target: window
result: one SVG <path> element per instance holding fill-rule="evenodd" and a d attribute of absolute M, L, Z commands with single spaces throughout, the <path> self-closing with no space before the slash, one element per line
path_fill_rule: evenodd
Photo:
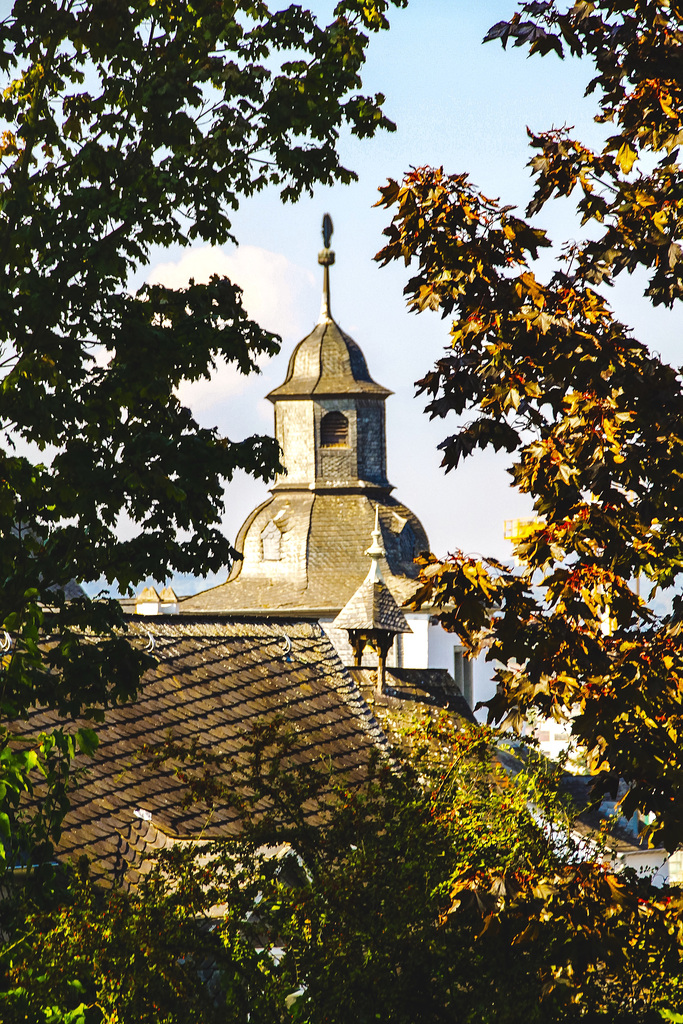
<path fill-rule="evenodd" d="M 463 648 L 454 647 L 454 675 L 455 683 L 471 709 L 474 705 L 473 664 L 466 652 Z"/>
<path fill-rule="evenodd" d="M 263 560 L 275 561 L 279 561 L 281 557 L 281 534 L 280 530 L 274 522 L 270 521 L 261 534 L 261 538 L 263 551 Z"/>
<path fill-rule="evenodd" d="M 340 411 L 332 411 L 323 416 L 321 420 L 320 431 L 320 439 L 321 447 L 344 447 L 348 446 L 348 420 Z"/>

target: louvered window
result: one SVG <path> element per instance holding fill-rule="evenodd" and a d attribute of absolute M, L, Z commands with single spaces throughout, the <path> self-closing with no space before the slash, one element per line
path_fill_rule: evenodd
<path fill-rule="evenodd" d="M 321 447 L 344 447 L 348 446 L 348 420 L 340 411 L 333 411 L 322 416 L 320 431 L 321 429 Z"/>

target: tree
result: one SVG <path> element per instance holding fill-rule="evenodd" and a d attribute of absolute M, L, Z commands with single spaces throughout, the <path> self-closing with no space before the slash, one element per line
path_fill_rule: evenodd
<path fill-rule="evenodd" d="M 681 731 L 683 727 L 683 604 L 677 592 L 669 615 L 656 615 L 633 583 L 638 579 L 655 591 L 679 585 L 683 564 L 683 394 L 679 372 L 646 349 L 612 313 L 603 290 L 622 272 L 644 271 L 652 304 L 674 305 L 683 296 L 683 173 L 679 147 L 683 137 L 683 6 L 676 0 L 580 1 L 567 8 L 553 1 L 525 3 L 511 19 L 493 26 L 486 39 L 528 47 L 531 53 L 581 56 L 593 62 L 596 72 L 586 91 L 597 96 L 598 119 L 610 132 L 601 151 L 590 150 L 565 128 L 530 135 L 535 192 L 526 217 L 536 217 L 552 197 L 578 195 L 577 208 L 591 238 L 565 246 L 554 274 L 542 280 L 533 267 L 540 248 L 551 243 L 539 224 L 484 196 L 465 176 L 423 167 L 382 189 L 381 204 L 396 209 L 379 261 L 402 259 L 412 267 L 406 290 L 411 308 L 453 315 L 451 350 L 420 383 L 431 417 L 470 416 L 441 446 L 447 472 L 480 447 L 512 452 L 514 485 L 533 498 L 538 523 L 514 549 L 522 571 L 495 562 L 455 556 L 425 563 L 420 597 L 445 607 L 441 620 L 494 662 L 499 693 L 489 704 L 491 719 L 511 723 L 532 709 L 557 718 L 572 712 L 572 733 L 586 750 L 600 787 L 623 777 L 630 786 L 623 813 L 655 812 L 652 835 L 672 849 L 683 842 Z"/>
<path fill-rule="evenodd" d="M 322 28 L 311 11 L 295 6 L 273 12 L 263 3 L 168 0 L 17 0 L 0 24 L 2 95 L 0 250 L 4 279 L 0 310 L 0 434 L 0 526 L 1 718 L 16 723 L 37 702 L 69 714 L 102 714 L 102 708 L 135 692 L 148 657 L 128 643 L 116 601 L 64 598 L 71 581 L 115 580 L 124 592 L 149 575 L 161 580 L 173 571 L 207 572 L 223 566 L 236 554 L 217 528 L 223 502 L 222 484 L 240 467 L 266 480 L 278 467 L 277 445 L 263 436 L 232 441 L 198 425 L 176 396 L 179 382 L 207 376 L 220 356 L 245 373 L 255 371 L 258 355 L 277 351 L 278 339 L 247 318 L 238 286 L 224 278 L 176 291 L 156 286 L 127 292 L 128 275 L 149 260 L 151 246 L 204 241 L 217 244 L 231 238 L 230 214 L 244 197 L 273 185 L 290 201 L 319 182 L 350 181 L 355 175 L 340 163 L 336 145 L 342 126 L 361 138 L 393 126 L 381 111 L 382 98 L 358 93 L 369 32 L 386 29 L 389 0 L 340 0 L 331 25 Z M 48 773 L 54 799 L 52 821 L 57 827 L 75 737 L 57 732 L 36 748 L 13 741 L 6 723 L 0 732 L 0 832 L 7 842 L 19 794 L 31 785 L 32 772 Z M 75 739 L 84 748 L 96 741 L 93 732 L 84 729 Z M 124 540 L 116 528 L 126 519 L 134 535 Z"/>
<path fill-rule="evenodd" d="M 14 905 L 0 907 L 5 945 L 1 952 L 0 1008 L 6 1024 L 32 1019 L 87 1024 L 122 1024 L 229 1021 L 361 1024 L 379 1019 L 399 1024 L 440 1021 L 555 1024 L 603 1019 L 631 1024 L 670 1019 L 680 1003 L 680 893 L 654 890 L 646 880 L 612 874 L 610 865 L 579 857 L 571 837 L 572 809 L 557 791 L 561 771 L 530 750 L 512 775 L 502 767 L 487 729 L 461 727 L 444 716 L 413 722 L 416 748 L 434 752 L 407 765 L 376 764 L 364 784 L 348 791 L 338 782 L 331 800 L 329 769 L 296 767 L 296 740 L 271 721 L 256 728 L 242 757 L 231 764 L 195 762 L 191 751 L 172 751 L 194 800 L 230 800 L 243 819 L 242 841 L 166 851 L 135 894 L 94 888 L 83 867 L 49 905 L 33 891 L 23 890 Z M 321 815 L 315 828 L 300 813 L 304 803 Z M 215 786 L 227 766 L 231 785 Z"/>

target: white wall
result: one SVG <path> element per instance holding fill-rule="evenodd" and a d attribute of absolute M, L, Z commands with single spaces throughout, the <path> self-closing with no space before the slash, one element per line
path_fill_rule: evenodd
<path fill-rule="evenodd" d="M 455 676 L 455 652 L 464 650 L 457 634 L 447 631 L 434 619 L 428 627 L 428 659 L 425 667 L 446 669 Z M 480 702 L 489 700 L 495 693 L 495 684 L 492 679 L 492 668 L 482 655 L 475 659 L 472 666 L 473 688 L 473 708 Z M 476 712 L 477 719 L 485 721 L 486 717 L 486 709 Z"/>
<path fill-rule="evenodd" d="M 448 632 L 427 612 L 409 612 L 404 615 L 413 632 L 401 635 L 402 656 L 401 661 L 402 667 L 419 669 L 424 668 L 436 668 L 445 669 L 455 678 L 455 652 L 463 649 L 457 634 Z M 482 656 L 475 660 L 472 667 L 473 685 L 473 705 L 489 699 L 496 693 L 490 666 Z M 344 664 L 353 665 L 353 656 L 346 631 L 331 627 L 333 618 L 319 620 L 339 654 Z M 397 664 L 397 646 L 395 642 L 387 659 L 388 668 Z M 363 665 L 376 666 L 376 657 L 368 652 L 363 656 Z M 476 712 L 477 718 L 483 722 L 486 718 L 486 709 Z"/>
<path fill-rule="evenodd" d="M 403 667 L 408 668 L 422 668 L 431 667 L 430 656 L 429 615 L 424 613 L 407 613 L 405 617 L 413 632 L 402 635 Z M 445 664 L 437 667 L 447 667 Z"/>
<path fill-rule="evenodd" d="M 615 866 L 617 870 L 621 866 L 635 869 L 639 874 L 649 877 L 655 886 L 661 886 L 667 884 L 669 880 L 669 859 L 667 853 L 661 850 L 644 850 L 617 856 Z"/>

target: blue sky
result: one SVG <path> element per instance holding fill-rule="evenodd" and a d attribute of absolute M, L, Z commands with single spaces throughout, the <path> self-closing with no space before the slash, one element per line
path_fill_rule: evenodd
<path fill-rule="evenodd" d="M 354 185 L 320 189 L 295 205 L 283 205 L 272 190 L 243 203 L 233 222 L 239 250 L 156 253 L 146 276 L 175 283 L 221 267 L 245 287 L 245 301 L 250 312 L 284 337 L 282 353 L 263 367 L 262 375 L 239 379 L 225 371 L 212 383 L 186 391 L 198 418 L 233 438 L 272 431 L 272 407 L 262 397 L 284 379 L 291 348 L 314 326 L 319 311 L 321 277 L 317 264 L 322 214 L 329 211 L 336 226 L 332 244 L 338 260 L 332 271 L 332 310 L 336 320 L 362 346 L 373 378 L 395 392 L 387 404 L 389 478 L 396 487 L 395 494 L 421 518 L 437 555 L 455 548 L 506 558 L 511 552 L 503 537 L 503 520 L 530 513 L 526 499 L 509 489 L 505 457 L 481 454 L 447 477 L 439 467 L 438 442 L 454 429 L 447 422 L 429 423 L 413 385 L 439 357 L 448 341 L 448 323 L 433 314 L 407 314 L 401 292 L 408 277 L 404 267 L 379 268 L 371 259 L 381 246 L 388 212 L 373 208 L 379 186 L 389 177 L 400 177 L 411 165 L 442 164 L 447 172 L 467 171 L 484 192 L 523 209 L 531 194 L 526 126 L 539 131 L 564 124 L 575 125 L 577 136 L 589 144 L 599 141 L 606 128 L 593 123 L 594 101 L 582 98 L 592 67 L 575 60 L 560 61 L 556 56 L 528 59 L 523 52 L 480 43 L 490 25 L 514 12 L 513 2 L 472 3 L 467 0 L 413 0 L 408 9 L 391 13 L 392 30 L 372 40 L 363 91 L 385 93 L 387 114 L 397 123 L 397 131 L 369 141 L 341 139 L 342 159 L 360 178 Z M 634 281 L 623 281 L 609 296 L 621 319 L 633 326 L 636 335 L 676 363 L 682 313 L 652 310 Z M 227 487 L 224 527 L 231 540 L 249 511 L 267 494 L 265 486 L 241 476 Z M 570 202 L 553 203 L 536 221 L 558 243 L 580 234 Z M 314 2 L 312 7 L 323 16 L 333 5 Z"/>

